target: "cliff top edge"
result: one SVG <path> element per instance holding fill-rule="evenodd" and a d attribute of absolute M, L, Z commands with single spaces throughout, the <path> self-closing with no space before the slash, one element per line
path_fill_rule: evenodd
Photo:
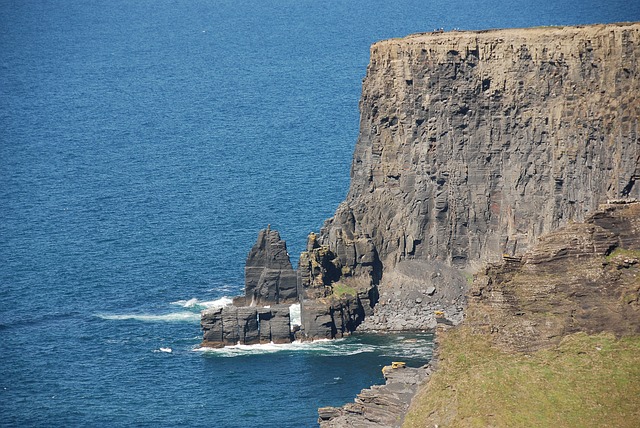
<path fill-rule="evenodd" d="M 569 26 L 540 26 L 524 28 L 510 28 L 475 30 L 451 30 L 447 31 L 439 30 L 428 32 L 411 34 L 404 37 L 383 40 L 376 42 L 371 46 L 372 50 L 376 48 L 394 45 L 420 44 L 455 39 L 462 41 L 464 40 L 493 39 L 507 38 L 514 39 L 520 38 L 553 37 L 570 37 L 579 34 L 592 32 L 594 35 L 604 31 L 629 29 L 639 31 L 640 29 L 640 22 L 617 22 L 619 23 L 596 24 L 592 24 Z"/>

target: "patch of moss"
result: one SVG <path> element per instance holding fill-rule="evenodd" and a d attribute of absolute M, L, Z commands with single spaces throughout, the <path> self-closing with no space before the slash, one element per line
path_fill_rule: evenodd
<path fill-rule="evenodd" d="M 345 295 L 357 296 L 357 291 L 354 287 L 347 284 L 343 282 L 338 282 L 333 284 L 332 285 L 333 295 L 336 297 L 341 297 Z"/>
<path fill-rule="evenodd" d="M 621 248 L 617 248 L 605 258 L 608 262 L 616 258 L 640 259 L 640 250 L 633 250 Z"/>
<path fill-rule="evenodd" d="M 403 426 L 407 428 L 440 426 L 475 427 L 495 426 L 500 427 L 599 427 L 604 426 L 635 427 L 640 417 L 640 336 L 617 339 L 613 335 L 603 334 L 591 336 L 581 333 L 565 337 L 557 347 L 529 354 L 504 352 L 490 345 L 486 336 L 471 334 L 467 329 L 455 329 L 441 335 L 439 341 L 439 368 L 417 396 Z"/>
<path fill-rule="evenodd" d="M 471 273 L 464 271 L 462 271 L 462 274 L 465 278 L 468 285 L 470 285 L 473 283 L 474 279 L 473 273 L 472 275 Z"/>

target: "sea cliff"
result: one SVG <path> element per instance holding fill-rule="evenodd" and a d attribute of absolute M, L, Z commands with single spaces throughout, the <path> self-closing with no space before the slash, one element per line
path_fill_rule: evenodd
<path fill-rule="evenodd" d="M 640 146 L 637 127 L 640 114 L 640 87 L 637 64 L 640 59 L 640 24 L 620 24 L 419 34 L 374 44 L 362 92 L 360 131 L 354 154 L 348 196 L 322 230 L 318 242 L 337 254 L 333 263 L 350 275 L 368 274 L 379 284 L 380 304 L 362 328 L 398 330 L 434 326 L 433 310 L 440 309 L 459 321 L 469 275 L 487 263 L 520 256 L 542 236 L 574 221 L 581 221 L 608 199 L 640 198 Z"/>
<path fill-rule="evenodd" d="M 362 91 L 360 131 L 353 158 L 349 195 L 317 235 L 313 232 L 294 272 L 284 243 L 276 231 L 262 230 L 247 259 L 245 295 L 234 299 L 234 306 L 204 311 L 202 318 L 205 347 L 342 337 L 356 331 L 401 331 L 446 328 L 465 322 L 462 329 L 505 352 L 533 352 L 559 345 L 566 336 L 575 333 L 640 335 L 639 293 L 640 218 L 640 137 L 637 130 L 640 117 L 640 23 L 422 34 L 374 43 Z M 388 386 L 363 391 L 352 405 L 320 409 L 320 426 L 401 426 L 410 397 L 423 380 L 449 371 L 451 362 L 444 357 L 434 376 L 433 367 L 386 373 Z M 300 302 L 301 326 L 293 326 L 288 304 Z M 434 409 L 439 425 L 456 416 L 450 412 Z"/>
<path fill-rule="evenodd" d="M 371 279 L 380 299 L 358 331 L 421 329 L 462 322 L 468 303 L 472 321 L 463 322 L 464 331 L 504 352 L 533 352 L 558 346 L 567 335 L 585 332 L 590 334 L 639 335 L 640 312 L 638 308 L 637 256 L 640 249 L 637 200 L 640 194 L 640 138 L 637 133 L 640 116 L 640 23 L 419 34 L 373 44 L 361 100 L 360 133 L 354 153 L 349 194 L 313 241 L 330 257 L 322 276 L 334 272 L 331 284 L 351 277 Z M 401 426 L 403 412 L 390 416 L 379 408 L 389 401 L 383 393 L 377 401 L 365 390 L 352 404 L 340 409 L 321 409 L 321 426 Z M 454 419 L 458 401 L 454 393 L 446 407 L 424 408 L 432 404 L 414 403 L 411 423 L 421 427 L 426 422 L 446 425 Z M 303 253 L 299 270 L 304 278 L 305 257 Z M 426 388 L 422 395 L 443 392 Z M 422 411 L 435 417 L 415 418 Z M 443 372 L 453 364 L 445 358 Z M 491 424 L 491 415 L 483 422 Z"/>

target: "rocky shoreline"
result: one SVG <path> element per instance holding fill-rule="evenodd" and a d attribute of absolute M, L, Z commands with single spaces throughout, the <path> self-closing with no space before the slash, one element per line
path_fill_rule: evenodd
<path fill-rule="evenodd" d="M 375 385 L 362 391 L 358 394 L 353 403 L 348 403 L 341 407 L 323 407 L 318 410 L 319 417 L 318 422 L 321 428 L 342 428 L 347 427 L 370 428 L 400 428 L 412 399 L 417 391 L 419 386 L 428 380 L 429 376 L 433 373 L 435 361 L 424 366 L 416 368 L 401 367 L 384 370 L 385 385 Z"/>

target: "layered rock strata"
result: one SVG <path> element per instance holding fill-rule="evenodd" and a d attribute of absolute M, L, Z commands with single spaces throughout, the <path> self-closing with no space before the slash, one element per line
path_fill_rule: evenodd
<path fill-rule="evenodd" d="M 341 272 L 341 277 L 364 276 L 377 286 L 380 301 L 359 329 L 398 330 L 461 322 L 472 272 L 481 271 L 471 289 L 473 328 L 491 333 L 493 340 L 520 350 L 539 349 L 573 331 L 614 331 L 619 334 L 638 333 L 638 254 L 634 236 L 640 214 L 629 203 L 640 196 L 639 95 L 640 23 L 575 27 L 422 34 L 373 44 L 361 101 L 360 133 L 353 159 L 349 194 L 332 219 L 328 219 L 316 240 L 332 265 L 300 276 L 317 279 L 322 272 Z M 396 421 L 363 417 L 358 399 L 340 409 L 322 408 L 319 413 L 321 426 L 395 426 Z M 610 207 L 593 214 L 607 200 L 630 205 L 626 214 L 617 215 Z M 370 259 L 353 249 L 365 241 Z M 560 230 L 537 245 L 541 236 Z"/>
<path fill-rule="evenodd" d="M 246 345 L 272 343 L 290 343 L 292 338 L 289 306 L 285 305 L 266 307 L 238 307 L 231 305 L 222 308 L 211 308 L 201 312 L 201 325 L 203 332 L 203 341 L 201 346 L 215 348 L 240 344 Z"/>
<path fill-rule="evenodd" d="M 376 278 L 382 275 L 375 250 L 369 241 L 362 240 L 347 247 L 341 246 L 334 251 L 325 246 L 320 245 L 315 234 L 311 233 L 308 238 L 307 247 L 300 257 L 298 272 L 298 291 L 301 304 L 302 327 L 297 337 L 306 340 L 341 338 L 354 332 L 366 318 L 373 314 L 373 309 L 378 300 Z M 351 253 L 362 261 L 361 269 L 356 276 L 349 266 L 341 265 L 340 258 L 346 252 Z"/>
<path fill-rule="evenodd" d="M 333 407 L 323 407 L 318 410 L 319 417 L 318 421 L 321 428 L 341 428 L 345 427 L 368 428 L 382 427 L 389 428 L 400 427 L 407 411 L 412 397 L 416 392 L 419 385 L 427 380 L 433 371 L 430 364 L 419 368 L 410 368 L 406 367 L 384 371 L 385 385 L 375 385 L 370 388 L 362 390 L 353 403 L 349 403 L 339 408 Z"/>
<path fill-rule="evenodd" d="M 380 295 L 391 296 L 402 285 L 410 289 L 399 308 L 415 308 L 417 299 L 429 299 L 424 291 L 436 286 L 437 294 L 445 289 L 407 271 L 434 273 L 433 261 L 449 267 L 475 271 L 486 263 L 523 255 L 540 237 L 572 221 L 581 221 L 607 199 L 640 197 L 640 149 L 638 130 L 640 111 L 639 61 L 640 57 L 640 23 L 624 24 L 421 34 L 374 44 L 362 94 L 360 132 L 353 159 L 349 194 L 315 240 L 331 256 L 328 276 L 364 275 L 379 286 Z M 455 315 L 467 285 L 458 278 L 436 306 Z M 306 282 L 318 279 L 317 267 L 301 264 L 301 276 Z M 410 325 L 428 328 L 433 322 L 433 315 Z M 419 261 L 425 268 L 403 268 L 405 261 Z M 386 322 L 378 322 L 378 328 L 385 329 Z M 411 315 L 418 320 L 422 312 Z M 380 319 L 389 317 L 381 312 Z"/>
<path fill-rule="evenodd" d="M 342 272 L 336 272 L 332 262 L 336 255 L 320 246 L 310 236 L 308 251 L 300 258 L 309 264 L 308 272 L 316 276 L 307 276 L 307 280 L 292 269 L 285 241 L 281 239 L 278 232 L 269 228 L 260 231 L 256 242 L 248 254 L 245 270 L 245 295 L 234 297 L 232 305 L 221 308 L 211 308 L 202 312 L 201 319 L 203 338 L 202 346 L 215 348 L 240 344 L 277 343 L 288 343 L 295 339 L 308 340 L 341 338 L 350 334 L 370 315 L 377 300 L 377 290 L 370 280 L 334 282 L 341 278 Z M 302 326 L 291 326 L 290 304 L 300 303 Z M 338 293 L 334 288 L 342 288 L 343 292 Z"/>
<path fill-rule="evenodd" d="M 285 241 L 281 239 L 278 232 L 267 227 L 259 232 L 257 240 L 247 256 L 245 271 L 245 295 L 234 297 L 232 305 L 220 308 L 211 308 L 201 312 L 201 327 L 203 331 L 203 341 L 201 346 L 214 348 L 242 344 L 249 345 L 263 343 L 290 343 L 293 339 L 289 305 L 298 301 L 297 274 L 293 269 L 288 255 Z"/>
<path fill-rule="evenodd" d="M 339 337 L 354 330 L 401 330 L 433 328 L 438 319 L 453 323 L 461 321 L 470 274 L 490 262 L 521 259 L 540 237 L 574 221 L 582 221 L 605 200 L 640 198 L 640 146 L 637 127 L 640 114 L 638 63 L 640 56 L 640 23 L 624 24 L 421 34 L 374 44 L 362 94 L 360 132 L 354 155 L 348 196 L 318 235 L 311 235 L 296 275 L 291 267 L 284 243 L 274 230 L 262 231 L 247 260 L 245 295 L 234 302 L 239 308 L 298 301 L 302 302 L 302 338 Z M 251 329 L 248 321 L 238 321 L 238 329 Z"/>
<path fill-rule="evenodd" d="M 377 290 L 373 287 L 367 287 L 363 290 L 351 294 L 340 296 L 331 295 L 326 298 L 321 298 L 310 300 L 303 300 L 301 304 L 301 312 L 302 324 L 299 337 L 305 340 L 330 339 L 341 338 L 349 335 L 355 331 L 367 317 L 373 314 L 373 302 L 377 300 Z"/>
<path fill-rule="evenodd" d="M 256 242 L 248 254 L 245 267 L 245 304 L 253 306 L 297 302 L 298 298 L 297 287 L 297 274 L 291 264 L 285 241 L 281 239 L 278 232 L 268 228 L 260 231 Z"/>
<path fill-rule="evenodd" d="M 623 205 L 605 205 L 582 223 L 571 224 L 545 236 L 519 260 L 511 260 L 499 265 L 490 265 L 477 275 L 472 288 L 466 323 L 475 333 L 487 334 L 501 348 L 529 352 L 556 344 L 566 335 L 577 332 L 595 333 L 610 332 L 619 335 L 640 334 L 640 202 Z"/>

